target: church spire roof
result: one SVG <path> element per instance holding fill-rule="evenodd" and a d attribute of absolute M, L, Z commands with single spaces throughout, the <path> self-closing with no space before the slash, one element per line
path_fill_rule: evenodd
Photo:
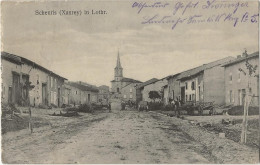
<path fill-rule="evenodd" d="M 117 63 L 116 68 L 122 68 L 120 60 L 119 52 L 118 50 Z"/>

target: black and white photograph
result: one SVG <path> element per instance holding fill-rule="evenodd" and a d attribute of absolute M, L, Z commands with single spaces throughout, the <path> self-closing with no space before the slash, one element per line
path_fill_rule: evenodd
<path fill-rule="evenodd" d="M 253 0 L 96 0 L 23 0 L 1 0 L 1 7 L 1 160 L 3 164 L 259 164 L 260 135 L 259 110 L 259 0 Z"/>

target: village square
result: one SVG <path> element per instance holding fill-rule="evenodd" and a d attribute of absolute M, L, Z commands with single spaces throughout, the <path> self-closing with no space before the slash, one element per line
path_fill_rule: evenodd
<path fill-rule="evenodd" d="M 148 1 L 141 2 L 137 1 L 114 2 L 110 1 L 99 2 L 89 1 L 61 1 L 17 3 L 13 2 L 2 2 L 2 16 L 1 79 L 1 128 L 2 146 L 1 159 L 3 164 L 252 164 L 259 163 L 259 53 L 258 24 L 249 20 L 258 10 L 258 3 L 252 2 L 240 3 L 220 1 L 203 1 L 185 2 L 173 1 L 152 3 Z M 199 22 L 190 24 L 186 22 L 190 16 L 198 13 L 204 18 L 231 13 L 235 17 L 240 18 L 246 15 L 247 22 L 238 22 L 235 26 L 229 21 L 206 23 Z M 184 21 L 173 28 L 174 24 L 161 22 L 143 23 L 146 18 L 179 18 Z M 201 10 L 201 4 L 212 6 Z M 223 4 L 222 8 L 217 4 Z"/>

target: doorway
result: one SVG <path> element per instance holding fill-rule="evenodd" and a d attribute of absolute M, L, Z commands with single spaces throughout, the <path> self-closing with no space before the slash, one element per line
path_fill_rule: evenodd
<path fill-rule="evenodd" d="M 185 87 L 181 87 L 181 99 L 184 103 L 185 101 Z"/>
<path fill-rule="evenodd" d="M 42 103 L 43 105 L 47 105 L 47 84 L 46 83 L 42 83 Z"/>
<path fill-rule="evenodd" d="M 14 104 L 18 103 L 20 96 L 19 83 L 20 85 L 20 75 L 17 73 L 13 73 L 13 77 L 12 92 L 12 103 L 16 103 Z"/>

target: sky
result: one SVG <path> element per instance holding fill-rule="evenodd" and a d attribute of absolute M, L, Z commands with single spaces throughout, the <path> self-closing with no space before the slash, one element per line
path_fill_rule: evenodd
<path fill-rule="evenodd" d="M 107 0 L 103 1 L 68 1 L 14 2 L 2 2 L 2 22 L 1 26 L 2 30 L 2 42 L 1 49 L 6 52 L 18 55 L 29 59 L 49 69 L 71 81 L 83 81 L 95 85 L 107 85 L 111 86 L 110 81 L 114 79 L 114 72 L 118 50 L 119 52 L 124 76 L 142 81 L 146 81 L 152 78 L 161 78 L 207 63 L 229 56 L 241 55 L 246 48 L 248 53 L 252 53 L 258 51 L 258 23 L 251 23 L 249 16 L 249 21 L 245 23 L 238 22 L 234 28 L 232 21 L 226 21 L 210 23 L 178 24 L 172 31 L 172 24 L 142 24 L 145 18 L 151 17 L 157 14 L 161 17 L 170 15 L 175 20 L 178 18 L 185 18 L 197 14 L 204 17 L 213 16 L 223 13 L 231 13 L 241 19 L 244 13 L 248 12 L 250 16 L 258 13 L 258 5 L 257 1 L 248 2 L 248 7 L 240 8 L 234 13 L 234 8 L 210 9 L 202 9 L 201 7 L 206 4 L 206 1 L 200 0 L 197 9 L 188 8 L 183 15 L 181 11 L 182 9 L 173 16 L 172 12 L 178 1 L 161 1 L 161 3 L 170 3 L 164 8 L 143 8 L 138 15 L 138 8 L 132 6 L 134 2 L 140 3 L 146 1 L 112 1 Z M 46 11 L 53 10 L 57 11 L 62 10 L 106 10 L 108 14 L 102 15 L 63 16 L 57 15 L 35 15 L 35 10 L 42 10 Z M 159 1 L 147 1 L 146 4 L 152 4 Z M 190 1 L 182 1 L 184 7 Z"/>

